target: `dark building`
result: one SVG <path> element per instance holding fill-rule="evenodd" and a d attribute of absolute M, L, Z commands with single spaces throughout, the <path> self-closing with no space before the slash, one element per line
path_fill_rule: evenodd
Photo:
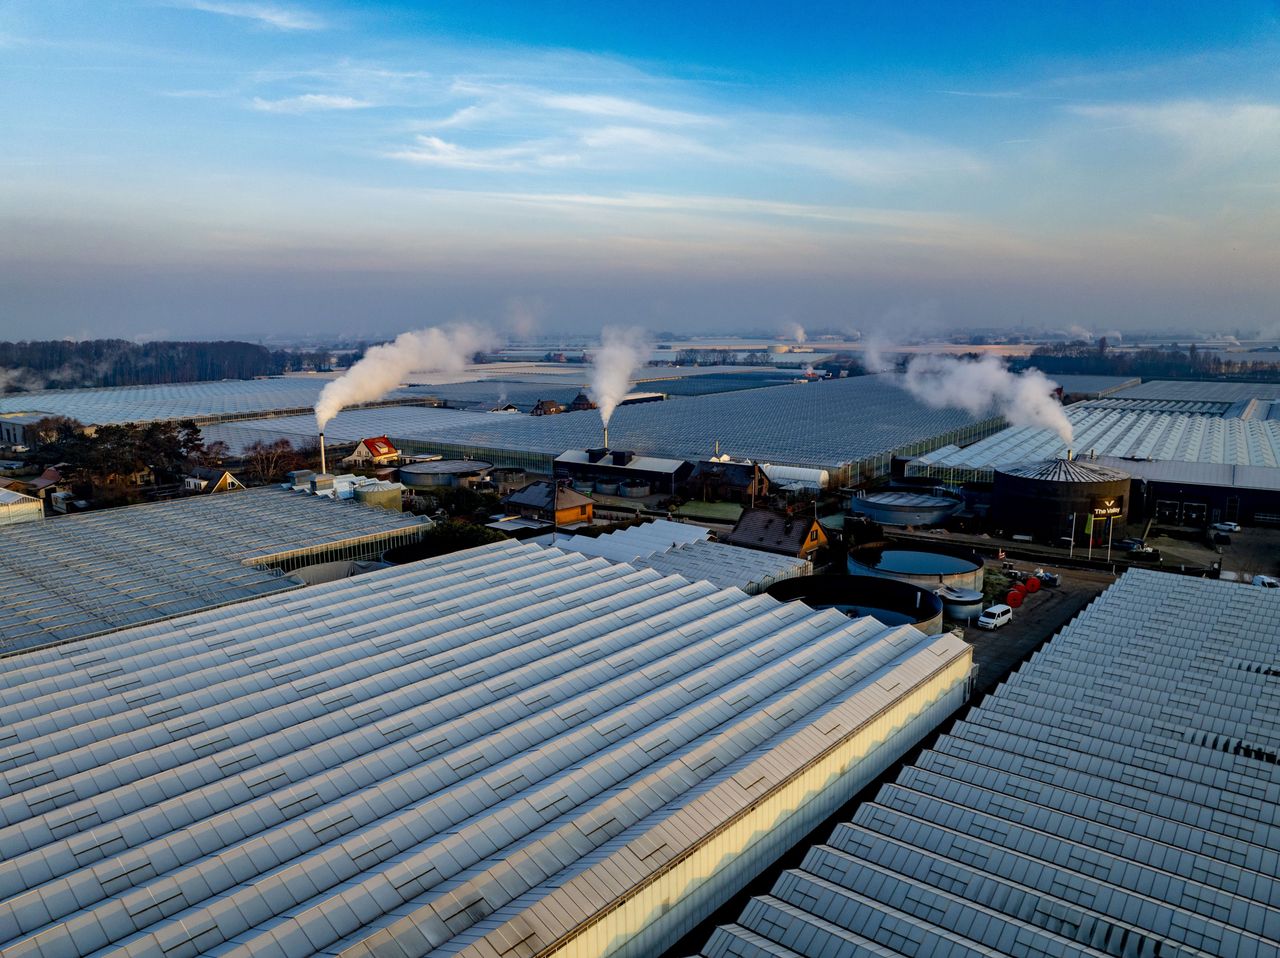
<path fill-rule="evenodd" d="M 673 495 L 693 470 L 693 465 L 683 460 L 634 455 L 632 451 L 597 448 L 586 450 L 568 450 L 555 459 L 554 468 L 556 477 L 569 479 L 582 491 L 595 491 L 605 495 L 618 495 L 630 498 L 642 498 L 649 495 Z"/>
<path fill-rule="evenodd" d="M 531 412 L 532 416 L 539 416 L 559 414 L 565 411 L 564 406 L 555 400 L 548 400 L 544 399 L 538 401 Z"/>
<path fill-rule="evenodd" d="M 995 526 L 1008 535 L 1029 535 L 1041 542 L 1055 542 L 1074 533 L 1076 543 L 1087 542 L 1091 534 L 1095 541 L 1102 542 L 1126 524 L 1131 496 L 1131 477 L 1127 472 L 1092 462 L 1075 459 L 1049 459 L 994 469 L 991 517 Z"/>
<path fill-rule="evenodd" d="M 785 555 L 811 559 L 817 551 L 827 544 L 826 534 L 813 516 L 789 515 L 766 509 L 745 509 L 732 531 L 720 537 L 721 541 L 732 545 Z"/>
<path fill-rule="evenodd" d="M 770 482 L 763 470 L 754 462 L 713 459 L 697 462 L 685 483 L 684 491 L 687 497 L 705 500 L 749 502 L 756 498 L 762 499 L 768 495 Z"/>
<path fill-rule="evenodd" d="M 556 483 L 541 481 L 532 483 L 506 497 L 503 502 L 510 511 L 522 517 L 560 526 L 592 522 L 594 504 L 591 499 Z"/>
<path fill-rule="evenodd" d="M 568 411 L 585 411 L 598 408 L 584 392 L 579 392 L 570 403 L 568 407 Z"/>

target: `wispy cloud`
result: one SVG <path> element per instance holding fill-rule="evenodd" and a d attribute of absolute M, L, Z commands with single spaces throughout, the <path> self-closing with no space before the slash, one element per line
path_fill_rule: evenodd
<path fill-rule="evenodd" d="M 297 96 L 271 100 L 255 97 L 251 104 L 252 108 L 261 112 L 295 114 L 326 111 L 336 111 L 365 109 L 375 104 L 348 96 L 320 94 L 306 94 Z"/>
<path fill-rule="evenodd" d="M 716 122 L 712 117 L 702 114 L 658 107 L 640 101 L 598 94 L 535 94 L 534 98 L 549 108 L 614 120 L 665 126 L 703 125 Z"/>
<path fill-rule="evenodd" d="M 1111 129 L 1127 129 L 1164 138 L 1183 150 L 1188 160 L 1199 167 L 1257 160 L 1273 163 L 1280 154 L 1280 105 L 1262 102 L 1220 102 L 1201 100 L 1180 100 L 1146 104 L 1133 103 L 1077 105 L 1069 109 L 1075 115 L 1107 122 Z"/>
<path fill-rule="evenodd" d="M 561 151 L 554 143 L 531 141 L 507 147 L 468 147 L 429 135 L 418 135 L 412 147 L 388 153 L 389 157 L 421 165 L 466 170 L 511 171 L 555 168 L 572 165 L 578 161 L 578 157 Z"/>
<path fill-rule="evenodd" d="M 323 19 L 307 10 L 268 3 L 248 2 L 224 2 L 220 0 L 175 0 L 175 4 L 184 8 L 255 21 L 263 25 L 286 31 L 323 29 L 326 25 Z"/>

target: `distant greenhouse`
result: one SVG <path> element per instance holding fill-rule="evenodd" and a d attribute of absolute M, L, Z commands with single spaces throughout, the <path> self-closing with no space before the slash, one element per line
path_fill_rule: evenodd
<path fill-rule="evenodd" d="M 954 635 L 934 636 L 627 566 L 510 541 L 0 661 L 0 953 L 66 958 L 113 952 L 136 955 L 371 956 L 609 954 L 630 958 L 659 954 L 877 775 L 964 701 L 969 691 L 973 650 Z"/>
<path fill-rule="evenodd" d="M 303 411 L 313 408 L 319 393 L 331 377 L 292 376 L 266 379 L 218 381 L 145 386 L 39 391 L 0 396 L 0 414 L 33 411 L 70 417 L 88 425 L 192 419 L 201 423 L 277 411 Z M 408 390 L 396 390 L 390 398 L 403 401 L 420 395 Z"/>
<path fill-rule="evenodd" d="M 999 417 L 980 419 L 960 410 L 928 408 L 899 387 L 895 376 L 877 376 L 768 387 L 618 407 L 610 424 L 610 445 L 642 455 L 698 461 L 716 452 L 780 465 L 829 470 L 834 481 L 843 484 L 887 475 L 894 456 L 919 454 L 945 444 L 973 442 L 1004 425 Z M 363 435 L 388 434 L 402 451 L 487 460 L 501 467 L 516 467 L 551 475 L 555 458 L 567 450 L 594 448 L 602 442 L 601 421 L 595 410 L 539 417 L 404 407 L 351 411 L 340 414 L 326 430 L 326 438 L 356 441 Z M 241 444 L 250 436 L 310 437 L 315 428 L 302 417 L 210 428 L 208 435 Z"/>

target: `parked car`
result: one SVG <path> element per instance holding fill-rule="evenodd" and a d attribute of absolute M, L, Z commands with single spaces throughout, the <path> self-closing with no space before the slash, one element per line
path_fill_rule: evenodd
<path fill-rule="evenodd" d="M 993 630 L 1011 621 L 1013 609 L 1005 604 L 998 604 L 990 607 L 982 612 L 976 623 L 980 629 Z"/>
<path fill-rule="evenodd" d="M 1210 527 L 1213 532 L 1232 533 L 1237 533 L 1241 532 L 1241 527 L 1238 523 L 1232 522 L 1219 522 L 1214 524 Z"/>
<path fill-rule="evenodd" d="M 1280 588 L 1280 579 L 1271 576 L 1263 575 L 1255 575 L 1252 580 L 1252 584 L 1266 588 Z"/>
<path fill-rule="evenodd" d="M 1117 541 L 1114 545 L 1114 548 L 1119 551 L 1124 551 L 1145 554 L 1152 554 L 1157 550 L 1146 545 L 1143 540 L 1135 538 L 1125 538 Z"/>

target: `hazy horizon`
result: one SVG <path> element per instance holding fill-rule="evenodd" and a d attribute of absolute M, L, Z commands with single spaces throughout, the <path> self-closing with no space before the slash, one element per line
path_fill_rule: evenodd
<path fill-rule="evenodd" d="M 815 327 L 894 331 L 1025 325 L 1041 328 L 1280 331 L 1280 28 L 1274 3 L 1064 7 L 837 4 L 793 10 L 741 4 L 499 5 L 191 0 L 10 2 L 0 11 L 5 146 L 0 158 L 0 339 L 116 336 L 142 339 L 385 338 L 405 329 L 469 319 L 527 336 L 633 323 L 682 333 Z"/>

